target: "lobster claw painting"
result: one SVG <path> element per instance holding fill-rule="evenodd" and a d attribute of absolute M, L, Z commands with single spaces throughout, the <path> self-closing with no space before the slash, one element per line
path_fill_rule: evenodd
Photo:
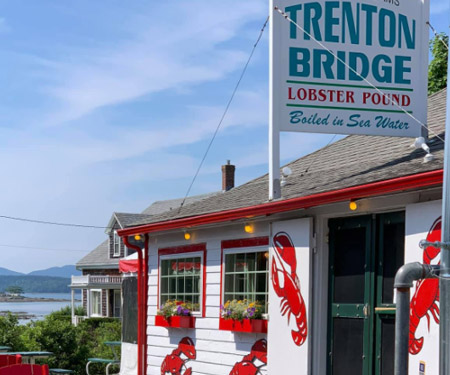
<path fill-rule="evenodd" d="M 260 369 L 267 364 L 267 341 L 264 339 L 260 339 L 253 345 L 249 354 L 243 357 L 242 361 L 236 363 L 231 371 L 229 375 L 257 375 L 261 374 Z"/>
<path fill-rule="evenodd" d="M 272 268 L 271 270 L 273 287 L 278 297 L 281 298 L 280 306 L 282 316 L 287 315 L 288 325 L 292 314 L 295 320 L 296 328 L 291 331 L 292 337 L 294 342 L 297 346 L 301 346 L 305 342 L 307 335 L 307 324 L 306 307 L 301 292 L 299 279 L 297 275 L 297 263 L 295 247 L 289 235 L 284 232 L 279 232 L 273 238 L 274 255 L 272 261 Z M 282 278 L 283 284 L 280 283 Z"/>
<path fill-rule="evenodd" d="M 287 363 L 290 368 L 295 368 L 295 372 L 299 374 L 307 374 L 310 367 L 309 346 L 310 330 L 309 307 L 311 291 L 311 258 L 312 218 L 297 219 L 273 222 L 271 225 L 269 277 L 269 306 L 268 310 L 270 318 L 268 326 L 268 332 L 267 341 L 271 344 L 268 352 L 267 373 L 272 374 L 285 374 Z"/>
<path fill-rule="evenodd" d="M 188 337 L 183 337 L 180 341 L 176 349 L 172 351 L 172 353 L 166 356 L 161 366 L 161 375 L 192 375 L 192 368 L 187 368 L 186 363 L 191 360 L 196 360 L 196 351 L 194 343 L 192 339 Z"/>
<path fill-rule="evenodd" d="M 426 318 L 429 332 L 432 318 L 436 324 L 439 324 L 439 308 L 437 304 L 439 301 L 439 279 L 427 279 L 419 280 L 416 284 L 415 291 L 410 304 L 410 316 L 409 339 L 409 353 L 415 355 L 422 351 L 424 341 L 424 337 L 416 338 L 416 331 L 421 319 Z M 441 218 L 438 218 L 433 224 L 428 233 L 426 241 L 432 242 L 441 241 Z M 432 246 L 428 246 L 423 251 L 423 264 L 431 264 L 440 254 L 440 249 Z"/>

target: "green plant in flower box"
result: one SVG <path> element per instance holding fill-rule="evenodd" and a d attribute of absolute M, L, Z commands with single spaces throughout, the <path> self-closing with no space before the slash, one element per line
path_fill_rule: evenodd
<path fill-rule="evenodd" d="M 193 304 L 189 302 L 178 301 L 174 300 L 167 300 L 161 307 L 159 311 L 158 309 L 157 315 L 163 316 L 167 318 L 174 316 L 191 316 L 193 311 L 198 311 L 198 304 Z"/>
<path fill-rule="evenodd" d="M 236 320 L 251 319 L 262 319 L 264 309 L 262 304 L 258 301 L 238 300 L 234 299 L 236 300 L 228 301 L 223 305 L 221 307 L 221 317 L 224 319 L 232 319 Z"/>

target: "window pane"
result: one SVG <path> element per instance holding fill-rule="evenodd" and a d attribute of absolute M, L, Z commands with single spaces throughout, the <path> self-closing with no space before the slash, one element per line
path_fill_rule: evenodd
<path fill-rule="evenodd" d="M 172 275 L 176 275 L 177 273 L 177 261 L 175 260 L 171 260 L 170 262 L 169 273 L 167 274 Z"/>
<path fill-rule="evenodd" d="M 170 261 L 168 260 L 162 260 L 161 263 L 161 276 L 166 276 L 170 274 Z"/>
<path fill-rule="evenodd" d="M 240 254 L 236 254 L 236 272 L 244 272 L 246 269 L 246 254 L 244 253 L 238 253 Z"/>
<path fill-rule="evenodd" d="M 225 257 L 225 272 L 234 272 L 235 258 L 235 254 L 227 254 Z"/>
<path fill-rule="evenodd" d="M 256 259 L 257 253 L 248 253 L 246 258 L 247 266 L 248 271 L 255 271 L 256 269 Z"/>
<path fill-rule="evenodd" d="M 266 252 L 258 252 L 257 255 L 257 264 L 256 268 L 261 271 L 264 270 L 268 270 L 268 257 L 266 257 Z"/>
<path fill-rule="evenodd" d="M 201 287 L 201 280 L 200 276 L 194 276 L 193 281 L 193 293 L 200 293 Z"/>
<path fill-rule="evenodd" d="M 225 278 L 225 293 L 230 293 L 234 291 L 234 275 L 226 275 Z"/>
<path fill-rule="evenodd" d="M 167 293 L 169 292 L 168 281 L 169 279 L 167 277 L 163 277 L 162 279 L 161 277 L 161 293 Z"/>
<path fill-rule="evenodd" d="M 175 294 L 176 292 L 176 279 L 175 277 L 171 277 L 170 279 L 169 277 L 169 292 Z"/>
<path fill-rule="evenodd" d="M 184 271 L 186 275 L 192 275 L 194 272 L 194 265 L 193 258 L 186 258 L 184 264 Z"/>
<path fill-rule="evenodd" d="M 178 296 L 179 294 L 183 294 L 185 292 L 184 283 L 184 278 L 178 278 L 178 283 L 177 292 Z"/>
<path fill-rule="evenodd" d="M 263 293 L 267 291 L 267 274 L 265 273 L 260 273 L 256 275 L 256 292 L 261 293 L 261 292 Z"/>

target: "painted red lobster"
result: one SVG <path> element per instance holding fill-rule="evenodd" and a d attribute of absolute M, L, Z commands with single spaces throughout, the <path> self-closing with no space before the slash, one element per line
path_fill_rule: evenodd
<path fill-rule="evenodd" d="M 161 366 L 161 375 L 192 375 L 192 368 L 186 368 L 186 364 L 189 360 L 196 359 L 196 351 L 195 346 L 191 338 L 185 336 L 179 343 L 177 349 L 173 350 L 172 353 L 166 356 Z M 183 368 L 186 370 L 182 373 Z"/>
<path fill-rule="evenodd" d="M 273 237 L 274 255 L 272 263 L 272 284 L 275 292 L 281 299 L 280 307 L 282 316 L 287 315 L 289 325 L 291 314 L 294 315 L 297 329 L 291 331 L 292 337 L 294 342 L 297 346 L 301 346 L 306 341 L 307 335 L 307 322 L 306 307 L 300 289 L 300 282 L 296 272 L 297 268 L 297 264 L 295 248 L 291 239 L 287 233 L 283 232 L 279 232 Z M 281 286 L 280 279 L 283 279 L 283 286 Z M 285 263 L 290 270 L 286 270 Z"/>
<path fill-rule="evenodd" d="M 409 339 L 409 353 L 416 356 L 423 348 L 424 337 L 418 338 L 415 337 L 416 330 L 422 318 L 426 316 L 428 325 L 428 330 L 430 330 L 430 312 L 435 322 L 439 325 L 439 308 L 435 302 L 439 302 L 439 279 L 425 279 L 417 281 L 415 292 L 410 304 L 410 316 Z M 433 224 L 426 238 L 430 242 L 441 241 L 441 218 L 438 218 Z M 440 254 L 440 249 L 430 246 L 424 249 L 423 256 L 423 263 L 428 264 Z"/>
<path fill-rule="evenodd" d="M 252 346 L 251 351 L 248 355 L 244 356 L 241 362 L 237 362 L 234 366 L 229 375 L 254 375 L 261 374 L 260 369 L 267 364 L 267 341 L 264 339 L 259 340 Z M 258 367 L 255 362 L 258 361 L 263 363 Z"/>

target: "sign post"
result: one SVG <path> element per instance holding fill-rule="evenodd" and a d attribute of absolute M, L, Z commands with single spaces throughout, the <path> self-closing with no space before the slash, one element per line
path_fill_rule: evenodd
<path fill-rule="evenodd" d="M 427 98 L 428 32 L 429 0 L 377 2 L 372 0 L 325 1 L 271 0 L 270 59 L 270 88 L 269 199 L 279 198 L 279 131 L 298 132 L 371 135 L 405 137 L 426 136 Z"/>
<path fill-rule="evenodd" d="M 446 247 L 441 249 L 440 307 L 440 348 L 439 352 L 440 362 L 440 374 L 445 375 L 450 373 L 450 286 L 450 248 Z M 450 140 L 450 95 L 447 94 L 446 111 L 446 125 L 445 134 L 444 157 L 443 197 L 442 216 L 442 244 L 450 244 L 450 172 L 449 168 L 450 152 L 449 144 Z M 450 77 L 450 69 L 447 76 Z"/>

